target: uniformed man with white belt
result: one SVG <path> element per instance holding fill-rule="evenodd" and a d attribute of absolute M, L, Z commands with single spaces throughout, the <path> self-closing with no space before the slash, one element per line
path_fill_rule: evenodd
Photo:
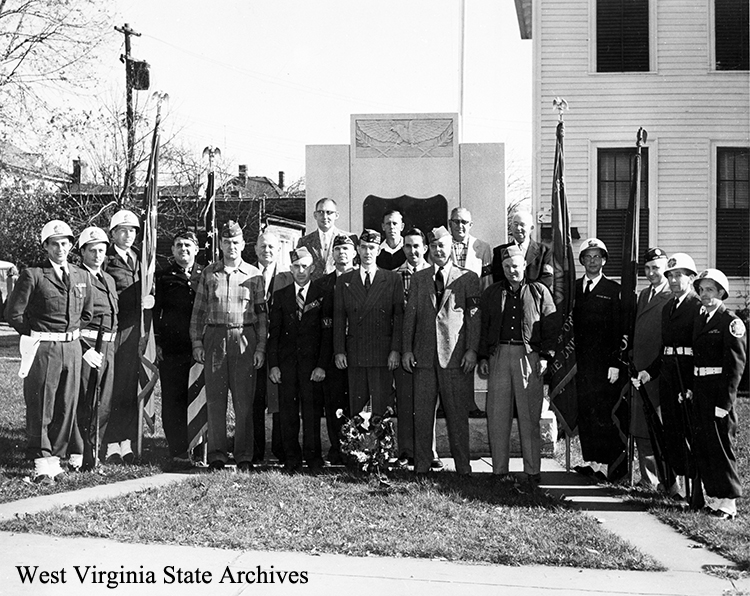
<path fill-rule="evenodd" d="M 70 227 L 64 221 L 52 220 L 42 228 L 41 241 L 47 253 L 47 260 L 38 266 L 25 269 L 21 274 L 6 307 L 6 320 L 21 336 L 22 361 L 20 375 L 24 378 L 24 397 L 26 405 L 27 456 L 34 461 L 33 482 L 43 484 L 50 484 L 63 473 L 59 458 L 66 456 L 75 417 L 80 380 L 82 352 L 79 340 L 81 326 L 88 324 L 93 315 L 93 303 L 88 274 L 68 262 L 67 258 L 74 240 Z"/>

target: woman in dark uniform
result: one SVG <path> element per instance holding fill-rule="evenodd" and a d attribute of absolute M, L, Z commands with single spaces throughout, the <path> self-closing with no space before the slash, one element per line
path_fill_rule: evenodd
<path fill-rule="evenodd" d="M 733 448 L 737 426 L 737 418 L 734 406 L 738 385 L 746 362 L 745 343 L 746 329 L 741 320 L 724 306 L 723 302 L 728 296 L 729 285 L 726 276 L 718 269 L 707 269 L 701 272 L 693 284 L 702 302 L 700 314 L 696 317 L 693 332 L 694 379 L 692 396 L 694 407 L 693 426 L 694 456 L 703 485 L 707 509 L 711 514 L 724 519 L 733 519 L 737 513 L 735 500 L 742 495 L 740 480 Z"/>

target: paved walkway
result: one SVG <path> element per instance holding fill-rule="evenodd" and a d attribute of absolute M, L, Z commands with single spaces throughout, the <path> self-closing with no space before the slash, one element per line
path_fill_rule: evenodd
<path fill-rule="evenodd" d="M 543 460 L 542 488 L 564 496 L 599 519 L 604 526 L 663 563 L 667 572 L 608 571 L 532 566 L 513 567 L 460 564 L 443 561 L 378 557 L 369 558 L 278 552 L 241 551 L 162 545 L 125 544 L 103 539 L 59 538 L 28 534 L 0 533 L 0 595 L 52 595 L 59 596 L 96 594 L 181 595 L 297 594 L 314 595 L 331 593 L 365 595 L 429 594 L 433 596 L 462 594 L 483 595 L 555 596 L 592 595 L 649 595 L 700 596 L 750 593 L 750 578 L 733 582 L 704 573 L 705 566 L 732 564 L 727 560 L 705 549 L 660 523 L 656 518 L 614 497 L 576 474 L 564 472 L 553 460 Z M 186 475 L 164 474 L 158 476 L 0 505 L 0 520 L 95 499 L 101 499 L 181 480 Z M 59 572 L 48 577 L 57 583 L 21 583 L 16 565 L 38 566 L 38 571 Z M 154 583 L 125 583 L 118 577 L 122 571 L 131 571 L 147 582 L 152 571 Z M 472 462 L 476 473 L 489 472 L 488 459 Z M 113 572 L 114 588 L 108 588 L 104 572 Z M 513 460 L 512 470 L 521 470 L 521 460 Z M 265 583 L 249 583 L 247 577 L 265 579 Z M 76 565 L 83 576 L 83 581 L 76 575 Z"/>

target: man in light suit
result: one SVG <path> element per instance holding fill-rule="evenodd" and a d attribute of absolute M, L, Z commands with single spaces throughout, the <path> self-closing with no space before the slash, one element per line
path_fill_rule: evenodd
<path fill-rule="evenodd" d="M 398 273 L 377 268 L 376 259 L 380 251 L 381 235 L 376 231 L 367 229 L 360 236 L 358 250 L 361 263 L 360 269 L 346 273 L 338 279 L 334 293 L 334 330 L 333 341 L 336 366 L 340 369 L 349 369 L 350 414 L 354 415 L 370 404 L 373 414 L 383 414 L 387 405 L 392 386 L 392 371 L 399 367 L 403 311 L 403 285 L 401 277 Z"/>
<path fill-rule="evenodd" d="M 317 229 L 301 238 L 298 242 L 298 247 L 305 247 L 311 254 L 313 258 L 314 269 L 313 280 L 317 279 L 335 270 L 335 265 L 333 258 L 333 239 L 337 236 L 343 234 L 349 235 L 349 233 L 339 229 L 334 225 L 339 216 L 336 203 L 332 199 L 322 198 L 316 204 L 314 215 L 317 225 Z"/>
<path fill-rule="evenodd" d="M 656 247 L 645 250 L 645 275 L 650 284 L 640 292 L 637 300 L 635 326 L 632 345 L 632 361 L 636 371 L 644 371 L 660 354 L 662 341 L 661 332 L 662 310 L 671 296 L 669 285 L 663 274 L 667 265 L 667 255 L 661 248 Z M 654 490 L 658 485 L 657 465 L 648 431 L 648 425 L 640 392 L 635 391 L 630 423 L 630 433 L 635 439 L 638 455 L 641 485 Z M 633 383 L 637 388 L 642 384 L 653 407 L 660 412 L 659 383 L 648 380 L 639 372 Z M 669 490 L 672 486 L 665 486 L 663 490 Z"/>
<path fill-rule="evenodd" d="M 510 228 L 512 241 L 494 248 L 492 260 L 492 272 L 493 284 L 505 279 L 502 263 L 502 256 L 504 249 L 514 245 L 518 247 L 524 255 L 526 264 L 525 277 L 526 282 L 539 281 L 551 289 L 553 281 L 552 251 L 545 245 L 538 243 L 529 236 L 534 228 L 534 221 L 531 213 L 524 210 L 517 210 L 512 217 Z"/>
<path fill-rule="evenodd" d="M 473 391 L 473 376 L 477 358 L 480 330 L 480 317 L 478 311 L 480 288 L 479 278 L 475 273 L 453 263 L 451 258 L 452 240 L 450 233 L 443 227 L 432 229 L 429 235 L 430 249 L 433 266 L 415 273 L 412 277 L 406 312 L 404 317 L 403 354 L 402 362 L 406 371 L 414 373 L 415 444 L 415 473 L 419 475 L 429 471 L 433 457 L 432 447 L 434 420 L 439 390 L 447 423 L 451 453 L 459 475 L 470 474 L 469 428 L 466 392 Z"/>

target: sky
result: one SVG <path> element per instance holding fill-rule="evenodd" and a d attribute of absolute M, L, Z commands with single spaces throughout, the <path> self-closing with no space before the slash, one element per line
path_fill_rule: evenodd
<path fill-rule="evenodd" d="M 166 124 L 199 156 L 205 146 L 217 146 L 233 170 L 245 163 L 249 174 L 275 178 L 283 170 L 288 184 L 304 175 L 305 144 L 349 144 L 350 113 L 459 112 L 460 0 L 182 0 L 115 0 L 118 25 L 127 23 L 142 36 L 132 38 L 132 57 L 148 61 L 151 67 L 151 90 L 169 93 Z M 460 134 L 460 142 L 505 142 L 507 157 L 530 171 L 531 143 L 531 41 L 521 41 L 513 0 L 465 0 L 464 106 Z M 102 62 L 102 94 L 123 93 L 124 69 L 118 58 L 125 48 L 122 34 L 112 36 L 112 63 Z"/>

